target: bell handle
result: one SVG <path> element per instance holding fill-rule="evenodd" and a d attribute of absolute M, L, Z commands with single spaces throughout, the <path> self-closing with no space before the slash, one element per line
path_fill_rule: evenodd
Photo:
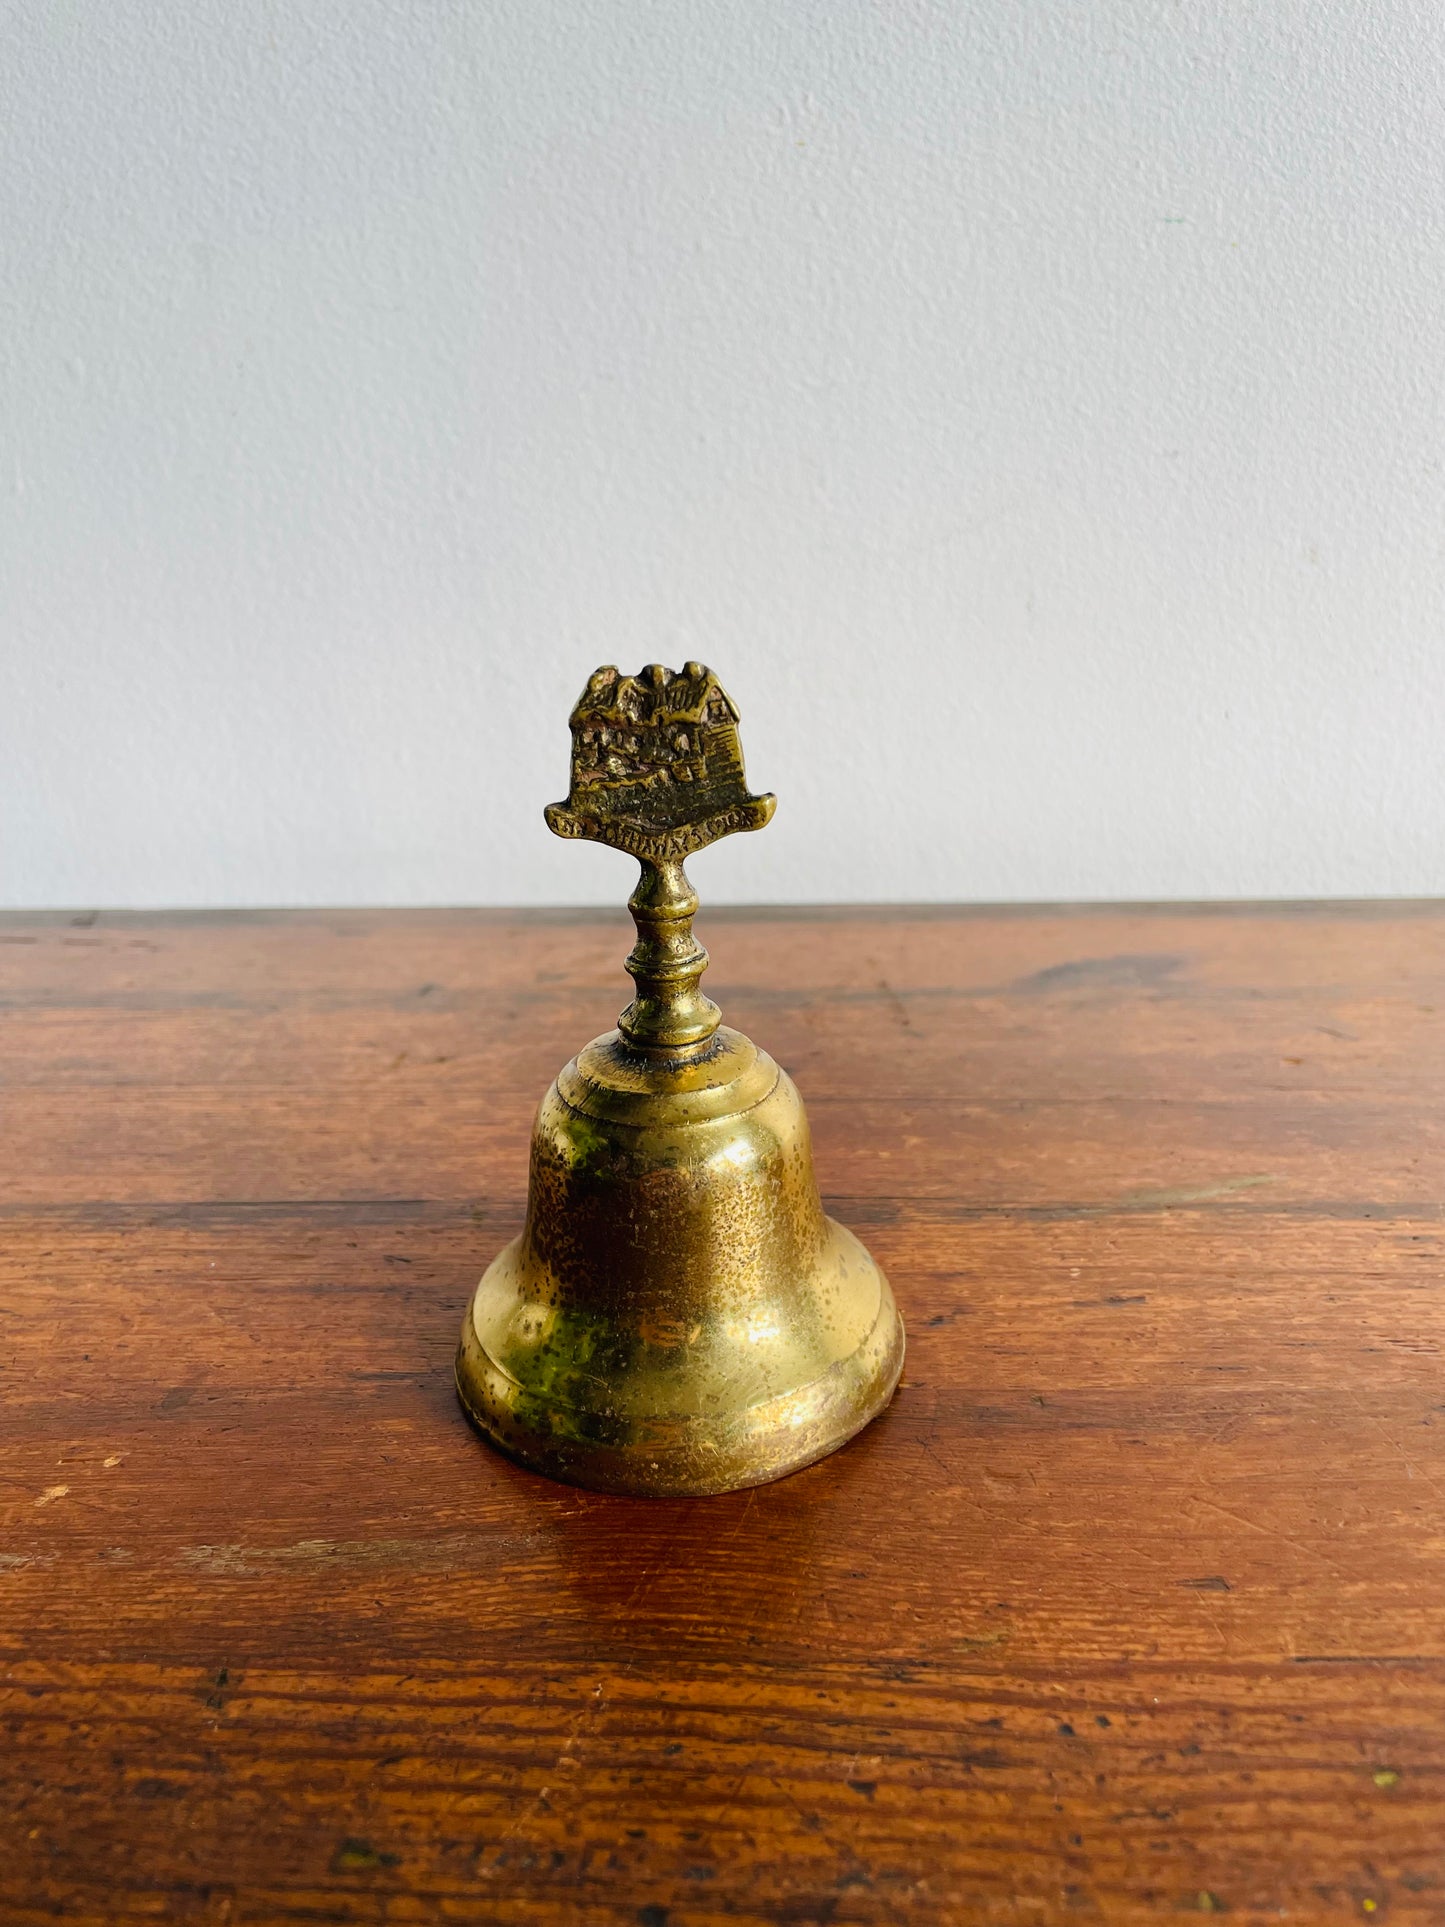
<path fill-rule="evenodd" d="M 700 990 L 699 980 L 708 963 L 708 952 L 693 934 L 692 924 L 699 902 L 681 858 L 654 858 L 640 857 L 640 876 L 628 903 L 637 931 L 637 940 L 624 965 L 636 983 L 636 995 L 619 1017 L 619 1029 L 632 1045 L 640 1049 L 671 1054 L 703 1044 L 717 1029 L 721 1014 L 717 1005 Z"/>

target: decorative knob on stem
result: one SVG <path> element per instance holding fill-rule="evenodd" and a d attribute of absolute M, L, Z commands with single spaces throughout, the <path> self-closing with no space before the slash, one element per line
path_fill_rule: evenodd
<path fill-rule="evenodd" d="M 698 984 L 709 957 L 691 931 L 698 900 L 683 867 L 685 857 L 730 833 L 764 827 L 773 815 L 775 796 L 748 793 L 737 727 L 738 711 L 712 672 L 691 660 L 679 673 L 651 664 L 634 678 L 606 665 L 594 672 L 570 716 L 572 747 L 570 787 L 566 801 L 547 806 L 546 821 L 555 834 L 604 842 L 638 857 L 642 872 L 629 903 L 639 937 L 626 963 L 638 992 L 618 1020 L 622 1034 L 637 1049 L 673 1056 L 702 1047 L 718 1026 L 720 1013 Z"/>
<path fill-rule="evenodd" d="M 699 980 L 708 963 L 708 952 L 694 936 L 691 924 L 699 903 L 681 860 L 642 860 L 640 879 L 628 902 L 639 936 L 625 966 L 638 985 L 636 997 L 619 1016 L 619 1028 L 636 1047 L 674 1051 L 706 1041 L 720 1022 L 720 1008 L 700 989 Z"/>

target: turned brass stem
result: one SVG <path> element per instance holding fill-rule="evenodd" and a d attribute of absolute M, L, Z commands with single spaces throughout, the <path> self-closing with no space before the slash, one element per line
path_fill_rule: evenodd
<path fill-rule="evenodd" d="M 702 1043 L 716 1031 L 720 1020 L 719 1007 L 700 990 L 699 980 L 708 963 L 708 952 L 693 935 L 692 924 L 699 902 L 681 859 L 640 859 L 640 878 L 628 902 L 639 935 L 625 965 L 637 985 L 636 997 L 619 1016 L 619 1027 L 630 1043 L 643 1049 L 673 1052 Z"/>

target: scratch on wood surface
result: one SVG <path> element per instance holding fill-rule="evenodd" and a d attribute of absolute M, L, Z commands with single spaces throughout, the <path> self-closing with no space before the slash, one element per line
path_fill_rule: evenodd
<path fill-rule="evenodd" d="M 433 1539 L 387 1538 L 341 1541 L 316 1538 L 275 1546 L 249 1546 L 242 1544 L 204 1544 L 186 1549 L 177 1556 L 179 1564 L 219 1575 L 237 1577 L 252 1576 L 277 1566 L 320 1571 L 335 1568 L 399 1567 L 412 1571 L 444 1571 L 495 1560 L 499 1555 L 529 1552 L 542 1536 L 535 1533 L 480 1532 Z"/>
<path fill-rule="evenodd" d="M 1198 1186 L 1147 1190 L 1126 1194 L 1117 1201 L 1122 1206 L 1133 1209 L 1162 1208 L 1208 1201 L 1235 1195 L 1278 1182 L 1278 1178 L 1270 1174 L 1255 1174 L 1211 1182 Z"/>
<path fill-rule="evenodd" d="M 1343 1580 L 1348 1576 L 1319 1549 L 1269 1527 L 1261 1525 L 1214 1502 L 1194 1495 L 1187 1502 L 1190 1506 L 1199 1507 L 1215 1512 L 1250 1531 L 1319 1560 L 1336 1578 Z"/>
<path fill-rule="evenodd" d="M 1345 1390 L 1364 1422 L 1372 1425 L 1377 1433 L 1394 1452 L 1408 1477 L 1419 1476 L 1439 1498 L 1443 1496 L 1435 1479 L 1406 1452 L 1403 1446 L 1376 1416 L 1368 1411 L 1352 1387 L 1346 1386 Z"/>

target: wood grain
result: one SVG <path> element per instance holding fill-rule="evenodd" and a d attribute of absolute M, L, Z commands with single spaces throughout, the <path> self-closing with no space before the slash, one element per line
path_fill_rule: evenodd
<path fill-rule="evenodd" d="M 890 1413 L 836 1459 L 771 1488 L 704 1502 L 631 1502 L 554 1487 L 502 1461 L 466 1429 L 450 1386 L 456 1330 L 475 1276 L 521 1221 L 529 1117 L 548 1078 L 623 1002 L 626 917 L 445 912 L 0 918 L 0 1921 L 489 1922 L 545 1927 L 746 1927 L 750 1923 L 1133 1922 L 1221 1911 L 1243 1921 L 1445 1921 L 1445 1119 L 1445 907 L 1420 905 L 711 913 L 712 992 L 795 1076 L 809 1104 L 824 1195 L 887 1267 L 910 1329 L 907 1378 Z"/>

